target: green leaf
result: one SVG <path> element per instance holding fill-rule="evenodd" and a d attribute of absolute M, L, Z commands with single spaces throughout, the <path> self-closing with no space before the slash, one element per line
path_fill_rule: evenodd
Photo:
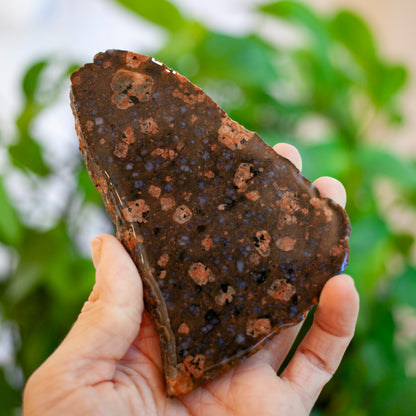
<path fill-rule="evenodd" d="M 411 306 L 416 305 L 416 269 L 412 267 L 409 267 L 398 277 L 391 281 L 391 296 L 395 303 L 404 304 Z"/>
<path fill-rule="evenodd" d="M 305 176 L 312 180 L 314 180 L 321 176 L 330 176 L 338 178 L 349 168 L 349 155 L 339 143 L 335 141 L 306 145 L 304 144 L 299 146 L 302 155 L 303 163 L 303 168 Z"/>
<path fill-rule="evenodd" d="M 366 368 L 367 378 L 366 382 L 371 386 L 376 386 L 383 379 L 390 369 L 391 364 L 389 359 L 386 355 L 386 346 L 382 343 L 377 340 L 372 339 L 364 344 L 361 348 L 360 353 L 362 359 L 365 364 Z M 389 326 L 391 326 L 391 322 L 389 322 Z"/>
<path fill-rule="evenodd" d="M 18 388 L 10 385 L 10 377 L 9 373 L 6 377 L 7 369 L 8 366 L 10 372 L 10 364 L 4 363 L 0 369 L 0 400 L 1 404 L 0 415 L 4 416 L 17 415 L 22 413 L 18 410 L 21 408 L 22 395 Z"/>
<path fill-rule="evenodd" d="M 78 190 L 83 194 L 85 201 L 91 202 L 96 204 L 102 206 L 102 199 L 98 191 L 94 185 L 86 169 L 85 165 L 82 165 L 80 171 L 78 179 Z"/>
<path fill-rule="evenodd" d="M 48 60 L 41 60 L 32 65 L 26 72 L 23 79 L 22 84 L 22 89 L 24 93 L 26 98 L 28 101 L 33 99 L 38 87 L 40 78 L 42 74 L 48 63 Z"/>
<path fill-rule="evenodd" d="M 0 176 L 0 241 L 8 245 L 16 245 L 20 241 L 22 233 L 22 228 L 20 224 L 19 219 L 16 212 L 14 208 L 11 204 L 9 200 L 8 196 L 3 184 L 2 178 Z"/>
<path fill-rule="evenodd" d="M 394 245 L 397 249 L 399 253 L 400 253 L 406 258 L 410 257 L 411 255 L 412 249 L 415 242 L 415 237 L 410 234 L 403 233 L 399 234 L 396 234 L 392 236 Z"/>
<path fill-rule="evenodd" d="M 369 183 L 373 183 L 377 178 L 382 177 L 388 178 L 394 180 L 399 187 L 406 188 L 415 189 L 416 185 L 416 166 L 409 161 L 396 155 L 392 152 L 385 149 L 366 146 L 363 146 L 355 153 L 354 158 L 355 162 L 362 170 L 364 174 L 363 179 Z"/>
<path fill-rule="evenodd" d="M 270 84 L 276 81 L 278 77 L 276 69 L 274 65 L 275 53 L 272 48 L 257 36 L 237 37 L 216 33 L 209 33 L 203 40 L 195 52 L 200 65 L 199 78 L 204 79 L 230 80 L 240 88 L 267 88 L 271 86 Z"/>
<path fill-rule="evenodd" d="M 260 10 L 266 13 L 293 23 L 297 24 L 301 27 L 308 29 L 314 41 L 314 55 L 316 56 L 321 68 L 324 72 L 326 77 L 332 76 L 331 72 L 332 68 L 329 62 L 328 52 L 329 50 L 329 35 L 327 29 L 325 20 L 321 18 L 310 8 L 304 4 L 291 1 L 280 1 L 268 4 L 260 6 Z"/>
<path fill-rule="evenodd" d="M 363 20 L 354 13 L 347 11 L 340 11 L 331 21 L 329 27 L 333 38 L 341 43 L 348 49 L 355 59 L 358 64 L 364 69 L 366 76 L 366 86 L 371 98 L 378 108 L 390 105 L 390 101 L 395 94 L 403 87 L 407 78 L 407 74 L 405 68 L 400 65 L 387 65 L 379 56 L 374 38 L 369 28 Z"/>
<path fill-rule="evenodd" d="M 388 229 L 384 221 L 380 218 L 374 215 L 367 215 L 355 222 L 352 234 L 351 235 L 351 251 L 359 258 L 364 259 L 368 253 L 372 251 L 375 245 L 379 242 L 388 239 L 389 233 Z"/>
<path fill-rule="evenodd" d="M 36 140 L 31 137 L 27 134 L 21 134 L 19 141 L 8 148 L 13 164 L 20 169 L 25 170 L 29 170 L 41 176 L 45 176 L 50 173 L 50 169 L 46 165 L 43 159 L 43 152 L 41 147 Z"/>
<path fill-rule="evenodd" d="M 328 38 L 324 22 L 306 5 L 301 3 L 290 1 L 278 1 L 270 4 L 262 5 L 259 9 L 263 12 L 300 25 L 309 29 L 312 34 L 315 35 L 320 44 L 327 44 Z"/>
<path fill-rule="evenodd" d="M 117 2 L 138 15 L 151 22 L 163 27 L 171 32 L 177 32 L 188 22 L 185 18 L 173 4 L 166 0 L 116 0 Z"/>
<path fill-rule="evenodd" d="M 42 268 L 39 262 L 34 261 L 32 262 L 26 262 L 25 260 L 19 259 L 19 263 L 15 273 L 10 280 L 7 289 L 6 294 L 8 301 L 15 303 L 19 302 L 36 288 L 39 284 L 42 274 Z"/>
<path fill-rule="evenodd" d="M 190 79 L 192 76 L 196 75 L 200 67 L 198 60 L 198 54 L 201 44 L 209 32 L 203 25 L 198 22 L 188 22 L 182 29 L 170 35 L 166 43 L 163 47 L 155 56 L 168 66 L 173 68 Z M 187 72 L 189 68 L 191 72 Z"/>
<path fill-rule="evenodd" d="M 369 391 L 366 395 L 367 399 L 363 399 L 367 411 L 366 415 L 389 416 L 408 416 L 413 414 L 416 407 L 416 377 L 408 377 L 404 374 L 399 373 L 394 367 L 392 367 L 390 377 L 386 378 L 374 389 Z"/>
<path fill-rule="evenodd" d="M 384 65 L 379 67 L 377 73 L 375 70 L 370 81 L 372 96 L 376 105 L 383 107 L 388 104 L 392 98 L 398 91 L 402 89 L 406 82 L 407 78 L 407 72 L 405 68 L 399 65 L 393 66 L 388 66 Z"/>
<path fill-rule="evenodd" d="M 380 218 L 375 215 L 366 215 L 353 223 L 351 236 L 349 242 L 351 251 L 349 264 L 347 272 L 355 277 L 357 286 L 360 292 L 363 291 L 369 296 L 374 296 L 374 290 L 380 275 L 384 273 L 386 269 L 386 265 L 390 259 L 393 253 L 389 237 L 390 233 L 385 222 Z"/>
<path fill-rule="evenodd" d="M 69 237 L 65 223 L 60 222 L 53 228 L 44 232 L 27 229 L 25 235 L 19 250 L 20 257 L 18 266 L 14 276 L 10 280 L 6 295 L 14 302 L 22 301 L 26 297 L 40 285 L 50 286 L 46 280 L 51 271 L 57 264 L 61 263 L 61 269 L 68 267 L 72 260 L 70 254 Z M 62 273 L 57 273 L 54 277 L 58 280 L 63 278 Z"/>
<path fill-rule="evenodd" d="M 344 45 L 355 57 L 362 66 L 369 69 L 378 65 L 378 61 L 374 39 L 370 30 L 363 20 L 354 13 L 349 11 L 339 11 L 330 22 L 329 27 L 333 37 Z"/>
<path fill-rule="evenodd" d="M 83 65 L 76 63 L 71 63 L 67 68 L 63 76 L 67 77 L 69 76 Z"/>

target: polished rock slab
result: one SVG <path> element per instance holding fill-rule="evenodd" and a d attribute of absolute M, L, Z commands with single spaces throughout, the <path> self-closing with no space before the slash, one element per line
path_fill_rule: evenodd
<path fill-rule="evenodd" d="M 318 300 L 323 286 L 330 277 L 343 271 L 347 264 L 350 227 L 345 210 L 328 199 L 321 198 L 317 189 L 286 159 L 278 155 L 257 135 L 232 120 L 205 93 L 182 76 L 151 57 L 113 49 L 97 55 L 92 64 L 87 64 L 72 75 L 71 99 L 81 151 L 92 180 L 102 195 L 106 209 L 117 229 L 117 234 L 136 264 L 144 283 L 146 306 L 152 316 L 160 338 L 167 394 L 173 396 L 186 393 L 230 368 L 256 351 L 283 328 L 298 323 Z"/>

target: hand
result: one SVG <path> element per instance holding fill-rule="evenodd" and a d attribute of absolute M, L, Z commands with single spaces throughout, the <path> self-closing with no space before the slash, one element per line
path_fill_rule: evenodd
<path fill-rule="evenodd" d="M 164 388 L 159 340 L 148 314 L 144 309 L 142 284 L 135 266 L 121 244 L 114 237 L 103 235 L 92 240 L 92 256 L 96 271 L 96 283 L 76 322 L 61 345 L 30 378 L 25 388 L 23 410 L 24 416 L 73 415 L 112 415 L 116 416 L 139 415 L 251 415 L 308 415 L 322 388 L 332 377 L 353 335 L 358 312 L 358 296 L 352 279 L 345 275 L 334 277 L 328 281 L 322 292 L 313 325 L 280 377 L 276 374 L 299 330 L 300 325 L 284 330 L 257 353 L 230 371 L 188 394 L 174 399 L 167 399 Z M 314 182 L 323 195 L 332 199 L 344 206 L 346 199 L 343 186 L 335 179 L 324 177 Z M 295 148 L 286 144 L 275 145 L 275 150 L 301 168 L 300 156 Z"/>

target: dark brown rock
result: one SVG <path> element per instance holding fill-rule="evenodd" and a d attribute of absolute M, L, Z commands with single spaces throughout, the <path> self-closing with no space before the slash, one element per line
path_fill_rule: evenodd
<path fill-rule="evenodd" d="M 117 234 L 135 262 L 144 282 L 146 305 L 151 314 L 160 337 L 168 396 L 184 394 L 225 371 L 260 348 L 264 342 L 285 327 L 298 323 L 318 300 L 322 287 L 331 276 L 342 272 L 347 263 L 350 226 L 344 210 L 330 200 L 320 197 L 318 190 L 286 159 L 279 156 L 256 135 L 229 118 L 209 97 L 185 78 L 152 58 L 123 51 L 109 51 L 97 55 L 93 64 L 87 64 L 72 75 L 72 102 L 81 151 L 92 179 L 102 196 L 107 210 L 117 229 Z"/>

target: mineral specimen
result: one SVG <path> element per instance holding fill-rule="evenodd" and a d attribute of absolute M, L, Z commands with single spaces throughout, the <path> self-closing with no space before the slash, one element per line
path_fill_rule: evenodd
<path fill-rule="evenodd" d="M 81 151 L 91 178 L 101 194 L 108 213 L 116 226 L 118 236 L 133 259 L 144 282 L 146 307 L 151 314 L 160 338 L 167 394 L 173 396 L 186 393 L 224 372 L 256 351 L 283 328 L 298 323 L 318 300 L 322 287 L 330 277 L 343 271 L 347 263 L 350 226 L 345 210 L 328 199 L 320 197 L 318 190 L 286 159 L 277 155 L 260 137 L 232 120 L 200 89 L 183 77 L 151 57 L 124 51 L 112 50 L 96 55 L 94 62 L 73 73 L 71 97 Z"/>

